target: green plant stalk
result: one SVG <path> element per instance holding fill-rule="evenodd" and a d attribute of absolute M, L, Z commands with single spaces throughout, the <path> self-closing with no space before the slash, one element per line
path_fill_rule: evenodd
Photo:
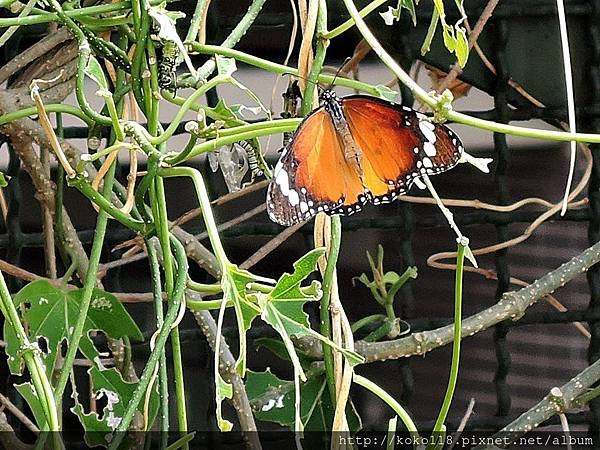
<path fill-rule="evenodd" d="M 126 10 L 130 8 L 131 3 L 127 1 L 125 2 L 118 2 L 74 9 L 64 11 L 65 15 L 71 18 L 75 18 L 85 16 L 90 16 L 98 14 L 103 14 L 111 12 Z M 0 28 L 12 26 L 20 26 L 33 25 L 43 23 L 54 22 L 58 20 L 58 15 L 55 13 L 44 12 L 44 13 L 29 15 L 27 17 L 5 18 L 0 18 Z M 162 2 L 162 0 L 152 0 L 151 3 L 157 4 Z"/>
<path fill-rule="evenodd" d="M 226 255 L 219 236 L 210 201 L 202 176 L 198 170 L 188 167 L 177 167 L 173 168 L 162 168 L 158 170 L 158 174 L 163 177 L 188 177 L 192 179 L 196 191 L 209 239 L 214 253 L 221 266 L 222 273 L 225 274 L 227 271 L 227 267 L 230 263 Z"/>
<path fill-rule="evenodd" d="M 79 191 L 91 201 L 95 203 L 100 209 L 104 211 L 130 229 L 143 235 L 145 235 L 149 233 L 151 229 L 149 225 L 143 222 L 132 219 L 130 215 L 126 214 L 117 208 L 106 198 L 95 190 L 83 176 L 79 175 L 74 179 L 69 179 L 68 181 L 69 185 L 76 187 Z"/>
<path fill-rule="evenodd" d="M 113 98 L 110 94 L 105 96 L 105 99 L 110 118 L 111 118 L 112 125 L 116 138 L 118 142 L 124 142 L 124 133 L 122 129 L 121 125 L 119 121 L 119 115 Z"/>
<path fill-rule="evenodd" d="M 231 48 L 236 45 L 252 24 L 261 10 L 266 0 L 253 0 L 246 13 L 222 43 L 221 47 Z M 216 62 L 212 59 L 203 64 L 203 65 L 197 72 L 197 81 L 206 79 L 216 68 Z"/>
<path fill-rule="evenodd" d="M 81 109 L 71 105 L 63 104 L 44 104 L 44 107 L 47 112 L 62 113 L 69 114 L 82 120 L 87 125 L 91 127 L 94 123 Z M 35 106 L 17 110 L 0 116 L 0 125 L 2 125 L 18 120 L 37 115 L 37 109 Z"/>
<path fill-rule="evenodd" d="M 171 328 L 175 321 L 179 312 L 181 302 L 184 294 L 187 275 L 187 258 L 184 247 L 176 239 L 172 239 L 171 244 L 174 251 L 174 255 L 178 268 L 175 281 L 173 295 L 161 329 L 155 342 L 154 352 L 152 351 L 124 415 L 119 425 L 115 431 L 113 439 L 108 448 L 108 450 L 117 450 L 126 432 L 129 427 L 141 400 L 145 395 L 148 387 L 160 358 L 161 351 L 163 350 L 170 333 Z"/>
<path fill-rule="evenodd" d="M 90 304 L 92 295 L 97 282 L 96 276 L 101 255 L 106 230 L 108 221 L 108 213 L 102 208 L 98 214 L 92 247 L 90 254 L 88 266 L 84 281 L 78 315 L 72 331 L 68 340 L 68 347 L 63 364 L 55 390 L 55 400 L 58 404 L 61 400 L 72 370 L 74 362 L 82 335 Z M 113 164 L 107 173 L 104 179 L 104 185 L 102 191 L 102 198 L 110 197 L 114 180 L 115 164 Z"/>
<path fill-rule="evenodd" d="M 392 329 L 394 319 L 386 319 L 383 324 L 364 338 L 364 342 L 375 342 L 389 334 Z"/>
<path fill-rule="evenodd" d="M 50 381 L 46 374 L 44 364 L 39 355 L 39 350 L 30 342 L 11 297 L 2 272 L 0 272 L 0 310 L 8 323 L 14 331 L 22 348 L 21 355 L 30 374 L 31 380 L 36 394 L 44 413 L 46 420 L 46 424 L 37 424 L 44 430 L 51 431 L 53 436 L 53 446 L 55 450 L 62 449 L 62 442 L 59 434 L 60 428 L 60 420 Z"/>
<path fill-rule="evenodd" d="M 418 437 L 418 431 L 409 414 L 405 410 L 400 403 L 395 400 L 394 398 L 378 385 L 370 380 L 358 374 L 354 373 L 353 377 L 353 381 L 357 384 L 367 389 L 376 395 L 388 405 L 398 416 L 402 421 L 410 433 L 414 433 Z"/>
<path fill-rule="evenodd" d="M 85 70 L 91 55 L 91 48 L 87 39 L 83 38 L 79 42 L 79 56 L 76 80 L 75 92 L 78 103 L 82 111 L 90 118 L 99 124 L 107 126 L 112 125 L 112 121 L 110 117 L 105 116 L 98 113 L 92 109 L 87 100 L 85 94 Z"/>
<path fill-rule="evenodd" d="M 365 326 L 375 322 L 380 322 L 385 320 L 386 316 L 382 314 L 374 314 L 360 319 L 355 322 L 351 325 L 351 329 L 353 333 L 355 333 Z"/>
<path fill-rule="evenodd" d="M 325 39 L 330 40 L 338 36 L 353 27 L 356 24 L 352 18 L 347 20 L 332 30 L 327 32 L 323 33 L 321 37 Z M 388 2 L 390 0 L 375 0 L 363 8 L 359 11 L 359 15 L 364 18 L 377 8 L 383 4 Z"/>
<path fill-rule="evenodd" d="M 222 286 L 219 284 L 211 284 L 199 283 L 192 280 L 188 279 L 187 285 L 188 289 L 207 295 L 210 294 L 218 294 L 222 292 Z"/>
<path fill-rule="evenodd" d="M 186 302 L 187 307 L 192 311 L 220 310 L 223 300 L 210 300 L 202 301 L 187 299 Z M 234 306 L 233 301 L 229 300 L 226 307 L 230 307 Z"/>
<path fill-rule="evenodd" d="M 0 37 L 0 47 L 2 47 L 14 34 L 18 29 L 19 25 L 15 25 L 8 28 Z M 34 6 L 37 2 L 37 0 L 28 0 L 24 8 L 20 12 L 18 17 L 23 17 L 28 16 Z"/>
<path fill-rule="evenodd" d="M 150 139 L 151 144 L 158 145 L 168 140 L 175 132 L 187 112 L 196 101 L 200 97 L 206 94 L 206 92 L 220 84 L 226 83 L 230 81 L 229 77 L 216 76 L 196 90 L 193 94 L 189 96 L 178 110 L 167 129 L 157 137 Z"/>
<path fill-rule="evenodd" d="M 165 275 L 165 284 L 167 296 L 172 296 L 174 287 L 173 258 L 170 243 L 169 228 L 167 214 L 166 201 L 163 181 L 161 177 L 156 177 L 154 182 L 155 188 L 155 196 L 152 202 L 158 205 L 157 229 L 163 255 L 163 267 Z M 177 408 L 179 431 L 185 434 L 188 432 L 183 371 L 179 333 L 176 326 L 171 331 L 171 340 L 175 382 L 175 387 L 177 402 Z M 181 270 L 180 266 L 177 270 Z M 187 279 L 187 273 L 185 275 Z"/>
<path fill-rule="evenodd" d="M 247 64 L 260 68 L 276 74 L 298 76 L 298 69 L 266 60 L 234 49 L 211 45 L 203 45 L 196 43 L 186 43 L 193 51 L 203 54 L 218 54 L 226 57 L 230 57 Z M 369 84 L 348 78 L 336 77 L 326 74 L 319 74 L 317 78 L 319 82 L 331 84 L 335 79 L 336 85 L 342 86 L 365 92 L 371 95 L 378 96 L 378 90 L 373 86 Z"/>
<path fill-rule="evenodd" d="M 445 433 L 445 428 L 444 424 L 451 405 L 458 377 L 460 358 L 460 354 L 462 330 L 462 294 L 464 265 L 465 247 L 462 242 L 458 242 L 457 259 L 455 275 L 455 294 L 454 317 L 454 335 L 453 339 L 451 368 L 447 387 L 444 399 L 434 426 L 432 435 L 441 434 Z M 429 450 L 441 447 L 431 444 L 426 448 Z"/>
<path fill-rule="evenodd" d="M 227 132 L 228 136 L 216 138 L 194 146 L 187 156 L 186 161 L 196 156 L 219 149 L 220 147 L 238 142 L 263 136 L 282 133 L 288 131 L 294 131 L 301 122 L 301 119 L 283 119 L 275 121 L 262 122 L 255 124 L 223 130 L 252 129 L 251 131 L 245 131 L 235 134 L 230 134 L 231 132 Z"/>
<path fill-rule="evenodd" d="M 445 119 L 459 123 L 494 132 L 538 139 L 564 141 L 573 141 L 593 143 L 600 143 L 600 134 L 562 132 L 558 131 L 535 129 L 504 124 L 477 118 L 450 110 L 443 113 Z M 437 111 L 442 107 L 437 97 L 431 96 L 412 79 L 384 49 L 362 19 L 352 0 L 343 0 L 349 13 L 363 37 L 381 60 L 412 93 L 422 103 Z"/>
<path fill-rule="evenodd" d="M 319 0 L 316 28 L 317 42 L 315 54 L 306 82 L 306 86 L 303 93 L 300 111 L 303 117 L 309 114 L 313 108 L 314 94 L 316 90 L 318 77 L 322 69 L 326 55 L 326 51 L 328 44 L 327 40 L 318 36 L 326 31 L 327 25 L 327 6 L 325 0 Z"/>
<path fill-rule="evenodd" d="M 322 287 L 323 293 L 320 302 L 320 331 L 322 335 L 331 340 L 330 305 L 333 281 L 340 249 L 341 237 L 341 222 L 339 214 L 331 217 L 331 239 L 325 272 L 323 276 L 323 282 Z M 332 348 L 328 345 L 323 345 L 323 356 L 328 387 L 331 396 L 332 404 L 336 405 L 336 389 L 334 365 Z"/>
<path fill-rule="evenodd" d="M 160 269 L 158 260 L 155 249 L 151 242 L 146 239 L 146 247 L 151 269 L 152 282 L 154 302 L 154 306 L 157 320 L 157 329 L 162 329 L 164 322 L 164 317 L 162 293 Z M 168 440 L 169 422 L 169 394 L 166 355 L 163 347 L 161 353 L 159 363 L 159 384 L 160 406 L 160 426 L 161 436 L 164 435 Z M 165 443 L 163 438 L 163 444 Z"/>
<path fill-rule="evenodd" d="M 197 0 L 196 5 L 186 36 L 185 41 L 192 41 L 196 40 L 199 30 L 200 23 L 204 14 L 205 14 L 205 9 L 207 6 L 208 0 Z"/>

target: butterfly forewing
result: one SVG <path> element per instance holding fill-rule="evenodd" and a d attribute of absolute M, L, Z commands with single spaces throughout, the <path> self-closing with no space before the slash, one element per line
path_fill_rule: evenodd
<path fill-rule="evenodd" d="M 344 157 L 343 150 L 328 113 L 321 107 L 311 114 L 301 125 L 284 151 L 273 173 L 273 179 L 269 185 L 267 196 L 267 211 L 273 221 L 288 226 L 306 220 L 320 211 L 329 212 L 343 210 L 344 205 L 351 206 L 360 203 L 359 198 L 363 192 L 363 186 L 357 173 L 349 166 Z"/>

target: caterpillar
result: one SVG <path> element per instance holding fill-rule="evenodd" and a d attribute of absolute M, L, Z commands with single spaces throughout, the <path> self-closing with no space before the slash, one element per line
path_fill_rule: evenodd
<path fill-rule="evenodd" d="M 158 83 L 161 88 L 169 91 L 174 92 L 176 87 L 176 68 L 177 58 L 179 54 L 179 50 L 177 45 L 174 41 L 164 40 L 162 43 L 162 53 L 158 67 Z"/>
<path fill-rule="evenodd" d="M 249 166 L 251 173 L 251 179 L 250 184 L 257 177 L 261 177 L 264 173 L 256 153 L 257 149 L 248 141 L 240 141 L 236 143 L 246 151 Z"/>

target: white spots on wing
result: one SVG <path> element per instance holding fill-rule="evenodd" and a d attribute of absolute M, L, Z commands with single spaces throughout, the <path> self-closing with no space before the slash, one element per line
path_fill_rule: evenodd
<path fill-rule="evenodd" d="M 300 202 L 299 196 L 297 192 L 294 190 L 290 190 L 288 196 L 289 203 L 293 206 L 295 206 L 299 204 Z"/>
<path fill-rule="evenodd" d="M 436 141 L 436 136 L 434 131 L 435 129 L 435 125 L 430 122 L 426 120 L 423 120 L 419 122 L 419 127 L 421 131 L 427 140 L 431 143 L 435 143 Z"/>
<path fill-rule="evenodd" d="M 429 157 L 425 157 L 424 159 L 423 157 L 423 166 L 426 168 L 432 168 L 433 166 L 433 164 L 430 158 Z"/>
<path fill-rule="evenodd" d="M 416 146 L 413 150 L 415 154 L 418 154 L 419 152 L 419 148 L 417 147 Z"/>
<path fill-rule="evenodd" d="M 423 146 L 425 153 L 428 157 L 434 157 L 436 154 L 436 149 L 433 143 L 428 141 L 426 142 L 425 142 Z"/>
<path fill-rule="evenodd" d="M 423 164 L 422 161 L 421 162 L 420 160 L 416 162 L 416 164 L 417 168 L 421 168 Z"/>
<path fill-rule="evenodd" d="M 427 120 L 427 116 L 419 112 L 416 112 L 416 115 L 418 119 L 422 121 L 426 121 Z"/>
<path fill-rule="evenodd" d="M 307 192 L 306 188 L 302 187 L 301 189 L 301 193 L 304 194 L 308 193 Z"/>
<path fill-rule="evenodd" d="M 308 208 L 309 210 L 307 203 L 305 201 L 301 201 L 299 205 L 300 211 L 301 213 L 305 213 L 308 212 Z"/>
<path fill-rule="evenodd" d="M 273 175 L 276 177 L 279 174 L 283 168 L 283 164 L 281 160 L 281 158 L 277 163 L 274 169 Z"/>
<path fill-rule="evenodd" d="M 289 178 L 288 173 L 284 170 L 280 170 L 275 179 L 276 184 L 280 187 L 281 192 L 284 196 L 288 196 L 290 190 L 289 187 Z"/>

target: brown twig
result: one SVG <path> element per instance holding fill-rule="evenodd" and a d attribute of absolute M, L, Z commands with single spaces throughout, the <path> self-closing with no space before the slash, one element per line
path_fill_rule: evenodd
<path fill-rule="evenodd" d="M 39 428 L 19 409 L 6 397 L 0 393 L 0 403 L 18 419 L 24 425 L 32 432 L 36 434 L 40 432 Z"/>
<path fill-rule="evenodd" d="M 22 52 L 18 53 L 15 57 L 0 68 L 0 84 L 5 82 L 10 77 L 33 61 L 45 55 L 50 51 L 63 42 L 73 39 L 66 28 L 61 28 L 61 29 L 44 37 L 38 42 Z"/>
<path fill-rule="evenodd" d="M 515 292 L 509 292 L 504 294 L 498 303 L 464 320 L 462 332 L 463 337 L 471 336 L 491 327 L 504 320 L 517 320 L 524 314 L 526 310 L 540 299 L 561 287 L 575 277 L 588 269 L 600 260 L 600 243 L 597 243 L 558 268 L 545 275 L 535 282 Z M 356 342 L 356 349 L 369 361 L 395 359 L 411 355 L 422 354 L 452 342 L 453 338 L 453 324 L 433 330 L 419 332 L 403 338 L 385 342 L 370 343 L 362 341 Z"/>
<path fill-rule="evenodd" d="M 260 248 L 240 265 L 241 270 L 242 269 L 248 270 L 285 242 L 288 238 L 298 231 L 305 223 L 300 223 L 286 228 L 280 233 Z"/>
<path fill-rule="evenodd" d="M 242 432 L 248 448 L 257 449 L 261 449 L 261 445 L 258 435 L 251 406 L 246 393 L 244 382 L 235 369 L 236 362 L 224 338 L 221 335 L 219 362 L 219 370 L 225 380 L 233 385 L 233 396 L 231 402 L 236 411 Z M 195 311 L 194 316 L 206 338 L 211 348 L 214 350 L 217 337 L 217 324 L 209 311 Z"/>

